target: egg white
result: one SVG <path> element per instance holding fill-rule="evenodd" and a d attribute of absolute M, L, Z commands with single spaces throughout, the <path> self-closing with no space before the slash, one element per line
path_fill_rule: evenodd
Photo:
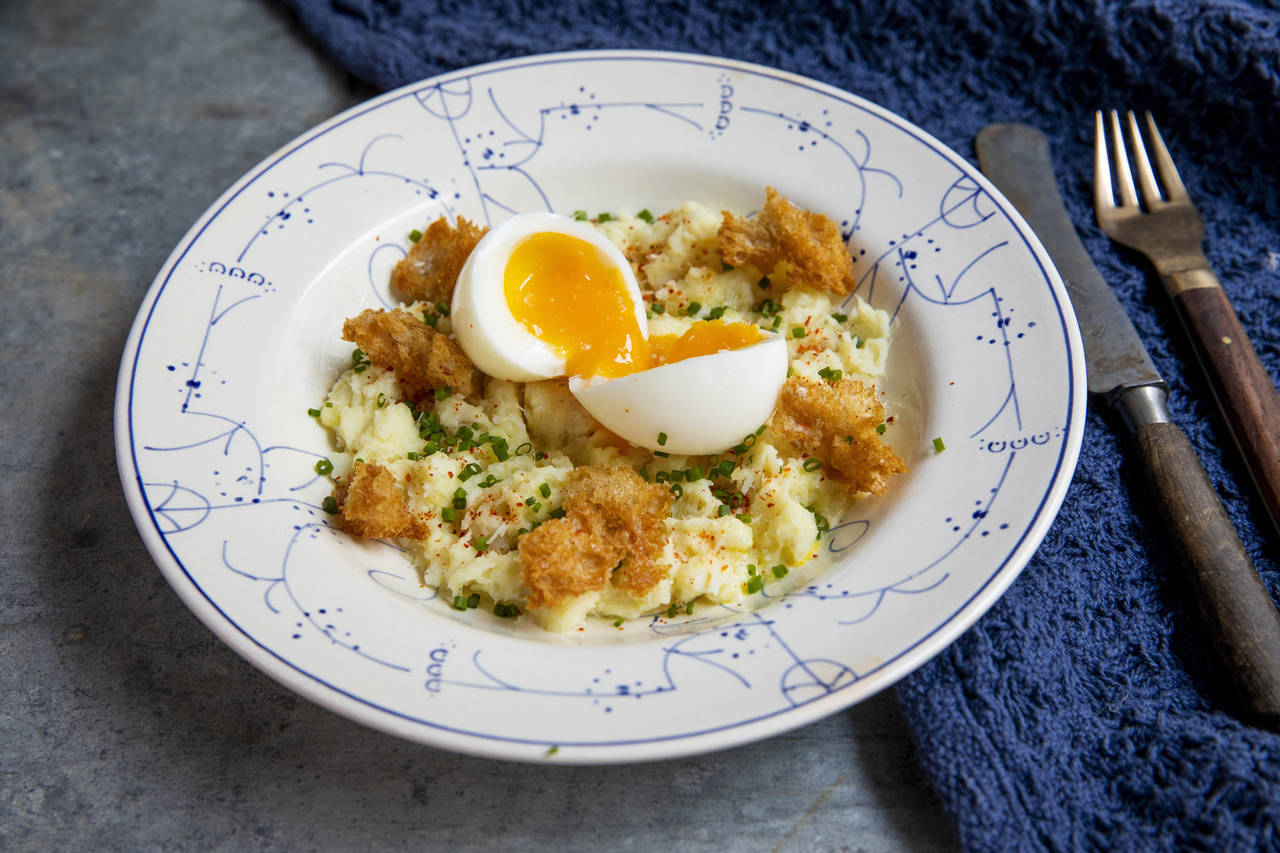
<path fill-rule="evenodd" d="M 770 419 L 788 367 L 788 352 L 785 338 L 768 332 L 765 340 L 745 347 L 698 356 L 605 381 L 592 381 L 571 377 L 568 388 L 588 412 L 610 430 L 633 444 L 667 453 L 693 455 L 718 453 L 736 444 Z M 665 443 L 657 440 L 665 432 Z"/>
<path fill-rule="evenodd" d="M 490 230 L 478 243 L 461 270 L 452 300 L 451 313 L 456 340 L 475 365 L 488 375 L 513 381 L 527 382 L 566 375 L 565 359 L 550 345 L 529 332 L 512 314 L 505 297 L 505 271 L 512 252 L 521 242 L 537 233 L 556 232 L 578 238 L 594 246 L 621 274 L 634 308 L 642 337 L 648 337 L 644 303 L 632 269 L 620 250 L 590 224 L 552 213 L 533 212 L 514 215 Z"/>

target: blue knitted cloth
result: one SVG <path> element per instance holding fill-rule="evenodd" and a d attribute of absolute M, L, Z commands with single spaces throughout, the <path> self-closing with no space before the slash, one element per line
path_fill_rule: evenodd
<path fill-rule="evenodd" d="M 1069 211 L 1105 278 L 1114 285 L 1172 389 L 1171 408 L 1192 441 L 1273 596 L 1280 588 L 1275 556 L 1280 538 L 1270 529 L 1158 280 L 1138 256 L 1115 248 L 1095 227 L 1090 206 L 1092 110 L 1112 106 L 1153 110 L 1207 225 L 1206 251 L 1274 381 L 1280 368 L 1280 4 L 1221 1 L 1188 2 L 887 0 L 883 2 L 706 0 L 283 0 L 324 49 L 359 79 L 382 89 L 494 59 L 568 49 L 645 48 L 713 53 L 794 71 L 864 96 L 910 119 L 968 157 L 976 131 L 991 121 L 1024 121 L 1048 133 Z M 1232 699 L 1180 580 L 1177 554 L 1165 538 L 1117 419 L 1095 407 L 1090 414 L 1079 466 L 1062 512 L 1030 565 L 999 603 L 954 645 L 900 684 L 896 692 L 918 743 L 920 759 L 956 822 L 963 845 L 972 850 L 1280 849 L 1280 737 L 1242 724 L 1227 713 Z"/>

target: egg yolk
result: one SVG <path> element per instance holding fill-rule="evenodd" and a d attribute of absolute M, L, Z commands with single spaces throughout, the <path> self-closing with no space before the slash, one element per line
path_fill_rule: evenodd
<path fill-rule="evenodd" d="M 568 375 L 615 378 L 649 367 L 649 345 L 641 330 L 632 299 L 620 271 L 589 242 L 559 232 L 541 232 L 528 237 L 512 251 L 504 273 L 504 294 L 511 313 L 526 330 L 555 349 L 565 361 Z"/>
<path fill-rule="evenodd" d="M 656 336 L 650 339 L 651 359 L 654 366 L 676 362 L 721 351 L 738 349 L 761 341 L 765 337 L 756 325 L 744 322 L 726 322 L 722 320 L 696 322 L 680 336 L 672 335 Z"/>

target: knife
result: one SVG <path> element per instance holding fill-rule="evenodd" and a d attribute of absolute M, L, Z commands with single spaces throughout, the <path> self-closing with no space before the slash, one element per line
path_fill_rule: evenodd
<path fill-rule="evenodd" d="M 1021 124 L 997 124 L 986 127 L 976 136 L 975 147 L 982 171 L 1022 214 L 1047 250 L 1067 286 L 1084 342 L 1090 396 L 1117 411 L 1131 434 L 1154 491 L 1161 514 L 1182 551 L 1191 584 L 1216 649 L 1239 689 L 1240 715 L 1251 722 L 1280 732 L 1280 614 L 1251 562 L 1208 477 L 1182 430 L 1171 421 L 1166 405 L 1168 390 L 1120 303 L 1090 259 L 1064 207 L 1055 179 L 1047 138 L 1037 129 Z"/>

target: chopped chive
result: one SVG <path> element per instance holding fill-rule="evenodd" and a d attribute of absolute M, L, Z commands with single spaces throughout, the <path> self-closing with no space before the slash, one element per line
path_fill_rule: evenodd
<path fill-rule="evenodd" d="M 385 394 L 380 392 L 377 396 L 375 401 L 377 408 L 384 408 L 387 404 L 387 398 Z"/>
<path fill-rule="evenodd" d="M 659 471 L 654 476 L 654 482 L 659 484 L 663 483 L 667 483 L 671 481 L 671 472 L 665 471 Z"/>
<path fill-rule="evenodd" d="M 539 486 L 539 493 L 545 498 L 549 498 L 551 494 L 551 489 L 548 483 L 544 483 Z"/>
<path fill-rule="evenodd" d="M 694 606 L 694 601 L 690 600 L 685 607 L 685 611 L 686 615 L 692 615 Z"/>
<path fill-rule="evenodd" d="M 801 467 L 807 472 L 813 472 L 819 470 L 822 466 L 822 462 L 815 457 L 807 458 Z"/>
<path fill-rule="evenodd" d="M 877 433 L 883 435 L 886 431 L 887 426 L 884 422 L 875 427 Z M 851 444 L 851 435 L 849 438 Z"/>
<path fill-rule="evenodd" d="M 452 507 L 456 509 L 465 509 L 467 502 L 465 488 L 459 487 L 454 492 L 451 503 Z"/>
<path fill-rule="evenodd" d="M 549 518 L 564 518 L 566 514 L 566 510 L 562 507 L 557 507 L 549 512 Z"/>
<path fill-rule="evenodd" d="M 518 456 L 525 455 L 532 451 L 532 444 L 527 441 L 517 446 L 515 453 Z"/>
<path fill-rule="evenodd" d="M 943 441 L 940 437 L 936 437 L 932 440 L 932 444 L 936 452 L 941 452 L 945 450 L 945 445 Z"/>
<path fill-rule="evenodd" d="M 506 461 L 510 454 L 507 440 L 499 436 L 500 437 L 491 437 L 489 441 L 490 446 L 498 461 Z"/>
<path fill-rule="evenodd" d="M 774 565 L 771 570 L 773 574 L 776 578 L 780 578 L 784 577 L 789 573 L 789 569 L 784 565 Z"/>
<path fill-rule="evenodd" d="M 657 303 L 652 306 L 652 310 L 654 314 L 659 315 L 664 314 L 666 309 L 664 304 Z"/>
<path fill-rule="evenodd" d="M 525 500 L 525 504 L 531 511 L 535 512 L 540 512 L 541 508 L 541 504 L 537 501 L 531 498 Z"/>
<path fill-rule="evenodd" d="M 414 229 L 409 232 L 408 238 L 411 242 L 416 243 L 422 240 L 423 234 L 419 229 Z"/>
<path fill-rule="evenodd" d="M 695 316 L 701 309 L 701 303 L 697 301 L 691 301 L 685 309 L 685 314 L 689 316 Z"/>
<path fill-rule="evenodd" d="M 758 437 L 764 432 L 767 427 L 767 423 L 761 425 L 755 430 L 753 434 Z"/>
<path fill-rule="evenodd" d="M 668 437 L 667 433 L 663 432 L 659 432 L 657 438 L 657 442 L 659 446 L 663 446 L 667 443 Z"/>
<path fill-rule="evenodd" d="M 326 408 L 331 408 L 333 407 L 333 403 L 328 401 L 324 404 Z"/>
<path fill-rule="evenodd" d="M 321 505 L 323 510 L 327 513 L 333 515 L 338 513 L 339 509 L 336 498 L 331 495 L 324 498 Z"/>
<path fill-rule="evenodd" d="M 314 418 L 319 417 L 321 413 L 320 409 L 310 408 L 306 411 L 308 415 Z"/>
<path fill-rule="evenodd" d="M 643 480 L 650 482 L 652 478 L 650 474 L 647 469 L 647 466 L 642 466 L 638 473 Z"/>
<path fill-rule="evenodd" d="M 754 594 L 759 592 L 763 589 L 764 583 L 764 577 L 760 575 L 757 575 L 750 578 L 746 585 L 746 590 L 748 594 Z"/>
<path fill-rule="evenodd" d="M 786 373 L 786 377 L 789 378 L 793 375 L 794 371 L 794 369 L 790 366 L 789 365 Z"/>
<path fill-rule="evenodd" d="M 612 220 L 611 214 L 607 212 L 603 212 L 598 214 L 596 218 L 596 222 L 603 223 L 608 222 Z"/>
<path fill-rule="evenodd" d="M 329 459 L 325 458 L 317 461 L 314 466 L 316 473 L 323 476 L 332 473 L 333 469 L 333 464 Z"/>
<path fill-rule="evenodd" d="M 798 339 L 806 337 L 806 330 L 804 326 L 794 326 L 791 330 L 792 337 Z"/>
<path fill-rule="evenodd" d="M 442 386 L 433 391 L 434 398 L 438 401 L 442 401 L 446 399 L 451 395 L 451 389 L 447 386 Z"/>
<path fill-rule="evenodd" d="M 725 272 L 731 271 L 735 268 L 722 260 L 722 271 Z"/>
<path fill-rule="evenodd" d="M 757 282 L 757 286 L 762 289 L 766 289 L 772 284 L 768 276 L 764 276 Z"/>
<path fill-rule="evenodd" d="M 676 614 L 677 610 L 677 606 L 673 601 L 669 606 L 665 613 L 665 614 L 668 619 L 673 618 Z"/>
<path fill-rule="evenodd" d="M 451 606 L 455 609 L 461 611 L 468 610 L 467 599 L 460 595 L 456 595 Z"/>
<path fill-rule="evenodd" d="M 706 319 L 711 320 L 716 320 L 722 318 L 726 310 L 726 306 L 716 306 L 709 311 Z"/>
<path fill-rule="evenodd" d="M 748 564 L 747 569 L 748 575 L 754 577 L 757 573 L 757 567 L 753 564 Z"/>
<path fill-rule="evenodd" d="M 685 479 L 690 482 L 694 482 L 704 478 L 704 472 L 702 468 L 698 466 L 693 466 L 685 470 Z"/>
<path fill-rule="evenodd" d="M 855 336 L 855 348 L 859 349 L 863 348 L 865 344 L 865 340 L 860 336 Z"/>
<path fill-rule="evenodd" d="M 749 525 L 752 523 L 752 519 L 750 515 L 744 513 L 737 516 L 738 520 L 745 524 Z"/>
<path fill-rule="evenodd" d="M 669 472 L 669 477 L 671 482 L 678 482 L 686 477 L 687 472 L 682 469 L 674 469 Z"/>
<path fill-rule="evenodd" d="M 647 209 L 643 209 L 638 213 L 637 213 L 635 217 L 649 224 L 652 224 L 654 220 L 652 213 Z"/>
<path fill-rule="evenodd" d="M 731 460 L 722 460 L 717 466 L 717 470 L 720 476 L 727 477 L 732 473 L 736 466 Z"/>
<path fill-rule="evenodd" d="M 732 508 L 727 504 L 721 504 L 717 509 L 717 517 L 723 517 L 730 514 L 732 512 Z"/>
<path fill-rule="evenodd" d="M 439 319 L 435 314 L 426 314 L 424 317 L 424 323 L 433 328 L 437 326 Z"/>
<path fill-rule="evenodd" d="M 502 480 L 491 473 L 486 478 L 486 479 L 479 484 L 481 488 L 490 488 L 500 482 Z"/>
<path fill-rule="evenodd" d="M 555 755 L 559 750 L 559 746 L 554 745 L 549 747 L 546 753 L 547 756 Z"/>
<path fill-rule="evenodd" d="M 428 441 L 423 446 L 419 453 L 423 456 L 428 456 L 434 454 L 439 450 L 439 446 L 434 441 Z"/>
<path fill-rule="evenodd" d="M 837 322 L 842 324 L 846 322 L 848 318 L 846 314 L 837 312 L 833 312 L 832 316 Z"/>
<path fill-rule="evenodd" d="M 782 318 L 779 316 L 775 316 L 771 325 L 770 330 L 773 331 L 777 331 L 780 326 Z"/>
<path fill-rule="evenodd" d="M 452 507 L 444 507 L 441 511 L 441 517 L 444 522 L 448 523 L 452 523 L 456 521 L 460 512 Z"/>
<path fill-rule="evenodd" d="M 624 623 L 625 620 L 619 616 L 613 623 L 614 627 L 621 627 Z"/>
<path fill-rule="evenodd" d="M 472 609 L 477 608 L 481 598 L 479 594 L 473 593 L 468 598 L 466 602 L 468 608 Z"/>
<path fill-rule="evenodd" d="M 450 307 L 448 303 L 442 300 L 435 303 L 435 308 L 438 314 L 442 316 L 449 316 L 450 312 Z"/>
<path fill-rule="evenodd" d="M 671 483 L 670 489 L 675 497 L 679 498 L 683 496 L 683 489 L 681 485 L 677 483 Z"/>
<path fill-rule="evenodd" d="M 459 482 L 465 482 L 474 476 L 480 473 L 482 469 L 480 464 L 474 463 L 468 463 L 458 475 Z M 461 487 L 458 489 L 461 491 Z"/>
<path fill-rule="evenodd" d="M 476 536 L 473 543 L 477 552 L 481 552 L 487 549 L 489 543 L 486 537 Z"/>
<path fill-rule="evenodd" d="M 665 458 L 669 458 L 670 454 L 662 451 L 657 451 L 653 451 L 655 456 Z"/>
<path fill-rule="evenodd" d="M 579 209 L 574 211 L 573 215 L 573 219 L 580 221 L 586 221 L 588 217 L 587 211 L 583 209 Z"/>
<path fill-rule="evenodd" d="M 830 524 L 828 519 L 820 513 L 814 512 L 815 523 L 819 534 L 830 531 Z"/>
<path fill-rule="evenodd" d="M 416 451 L 410 451 L 406 453 L 406 458 L 412 461 L 418 461 L 420 457 L 420 453 Z"/>

